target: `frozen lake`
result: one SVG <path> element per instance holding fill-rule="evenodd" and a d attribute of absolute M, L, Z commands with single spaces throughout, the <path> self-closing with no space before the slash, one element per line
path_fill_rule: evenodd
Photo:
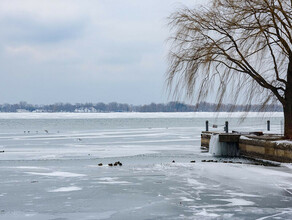
<path fill-rule="evenodd" d="M 281 133 L 282 113 L 260 115 L 252 113 L 240 124 L 239 114 L 183 113 L 128 113 L 84 114 L 62 113 L 55 114 L 39 113 L 0 113 L 0 147 L 6 151 L 0 154 L 0 219 L 10 220 L 19 219 L 46 219 L 50 220 L 81 219 L 246 219 L 292 219 L 292 165 L 284 164 L 280 167 L 267 167 L 254 165 L 252 161 L 238 158 L 227 158 L 232 161 L 243 163 L 203 163 L 202 160 L 214 159 L 210 154 L 202 151 L 200 147 L 200 133 L 205 127 L 205 121 L 209 120 L 211 125 L 217 125 L 216 130 L 223 130 L 223 124 L 227 119 L 230 124 L 230 130 L 239 130 L 266 131 L 266 120 L 271 120 L 272 133 Z M 106 164 L 122 161 L 123 166 L 110 167 Z M 101 162 L 105 166 L 97 166 Z M 189 163 L 195 159 L 196 163 Z"/>

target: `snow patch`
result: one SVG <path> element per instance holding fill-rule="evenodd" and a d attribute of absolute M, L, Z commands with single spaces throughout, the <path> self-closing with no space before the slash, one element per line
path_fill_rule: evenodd
<path fill-rule="evenodd" d="M 247 140 L 252 140 L 252 139 L 245 136 L 242 136 L 241 134 L 240 139 Z"/>
<path fill-rule="evenodd" d="M 9 167 L 11 168 L 22 169 L 26 169 L 41 170 L 50 170 L 47 168 L 42 167 L 28 166 L 20 166 L 16 167 Z"/>
<path fill-rule="evenodd" d="M 220 215 L 213 213 L 208 213 L 204 208 L 203 211 L 200 212 L 196 214 L 197 216 L 212 217 L 220 217 Z"/>
<path fill-rule="evenodd" d="M 193 199 L 192 199 L 185 197 L 180 197 L 180 200 L 184 202 L 191 202 L 195 200 Z"/>
<path fill-rule="evenodd" d="M 195 179 L 192 179 L 188 178 L 187 181 L 190 185 L 201 185 L 201 186 L 206 184 L 201 183 Z"/>
<path fill-rule="evenodd" d="M 255 203 L 251 201 L 244 200 L 244 199 L 233 198 L 231 199 L 213 199 L 219 201 L 224 201 L 229 203 L 223 206 L 253 206 Z"/>
<path fill-rule="evenodd" d="M 120 185 L 118 184 L 122 185 L 126 185 L 131 184 L 130 182 L 126 181 L 119 181 L 119 178 L 115 177 L 113 178 L 109 177 L 105 177 L 103 178 L 99 178 L 100 181 L 97 182 L 100 184 L 106 184 L 113 185 L 115 184 Z"/>
<path fill-rule="evenodd" d="M 292 163 L 282 163 L 281 166 L 284 166 L 290 169 L 292 169 Z"/>
<path fill-rule="evenodd" d="M 258 198 L 263 196 L 249 194 L 241 193 L 237 193 L 231 192 L 227 194 L 230 194 L 228 195 L 235 196 L 243 197 Z"/>
<path fill-rule="evenodd" d="M 275 142 L 277 145 L 281 144 L 292 145 L 292 141 L 290 140 L 280 140 L 276 141 L 272 141 Z"/>
<path fill-rule="evenodd" d="M 54 190 L 50 190 L 47 192 L 65 192 L 78 191 L 82 190 L 82 188 L 74 186 L 70 186 L 72 187 L 64 187 L 58 188 Z"/>
<path fill-rule="evenodd" d="M 63 172 L 55 171 L 57 172 L 46 173 L 30 172 L 25 172 L 25 173 L 33 175 L 47 176 L 56 177 L 83 177 L 87 175 L 83 174 L 80 174 L 67 172 Z"/>

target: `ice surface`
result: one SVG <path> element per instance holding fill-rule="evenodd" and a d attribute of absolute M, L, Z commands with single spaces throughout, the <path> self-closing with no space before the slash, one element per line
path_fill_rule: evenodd
<path fill-rule="evenodd" d="M 227 119 L 223 117 L 229 114 L 225 113 L 218 118 L 211 114 L 200 113 L 164 114 L 125 114 L 121 113 L 107 114 L 14 114 L 8 115 L 0 113 L 0 145 L 5 146 L 5 152 L 0 155 L 0 219 L 10 220 L 19 219 L 41 220 L 46 219 L 153 219 L 169 220 L 186 219 L 292 219 L 291 194 L 292 168 L 291 164 L 279 167 L 254 166 L 251 161 L 240 158 L 222 158 L 224 160 L 240 161 L 244 164 L 226 164 L 220 162 L 221 158 L 215 158 L 200 149 L 200 134 L 204 127 L 207 115 L 210 122 L 222 125 Z M 229 118 L 231 129 L 237 130 L 241 129 L 245 130 L 266 129 L 266 119 L 271 120 L 274 131 L 279 133 L 281 116 L 261 119 L 252 115 L 240 126 L 236 117 Z M 121 161 L 123 166 L 111 167 L 107 164 Z M 203 163 L 202 160 L 215 160 L 219 163 Z M 197 163 L 190 163 L 193 159 Z"/>

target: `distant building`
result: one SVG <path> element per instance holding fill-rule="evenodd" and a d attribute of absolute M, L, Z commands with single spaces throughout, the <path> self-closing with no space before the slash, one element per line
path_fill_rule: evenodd
<path fill-rule="evenodd" d="M 91 108 L 79 108 L 74 110 L 74 112 L 79 113 L 94 113 L 99 112 L 93 107 L 89 107 Z"/>
<path fill-rule="evenodd" d="M 31 112 L 25 109 L 16 109 L 16 112 L 21 113 L 22 113 Z"/>
<path fill-rule="evenodd" d="M 37 109 L 31 112 L 37 113 L 39 113 L 48 112 L 42 109 Z"/>

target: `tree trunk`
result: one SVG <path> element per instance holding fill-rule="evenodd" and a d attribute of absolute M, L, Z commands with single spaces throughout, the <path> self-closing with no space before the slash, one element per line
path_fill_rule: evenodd
<path fill-rule="evenodd" d="M 285 94 L 285 103 L 283 104 L 284 116 L 285 123 L 284 126 L 284 134 L 285 138 L 290 139 L 292 139 L 292 56 L 290 56 L 290 60 L 287 73 L 287 82 Z"/>
<path fill-rule="evenodd" d="M 292 104 L 290 101 L 290 104 L 285 104 L 284 107 L 284 122 L 285 120 L 284 127 L 284 134 L 285 138 L 290 139 L 292 139 Z"/>

